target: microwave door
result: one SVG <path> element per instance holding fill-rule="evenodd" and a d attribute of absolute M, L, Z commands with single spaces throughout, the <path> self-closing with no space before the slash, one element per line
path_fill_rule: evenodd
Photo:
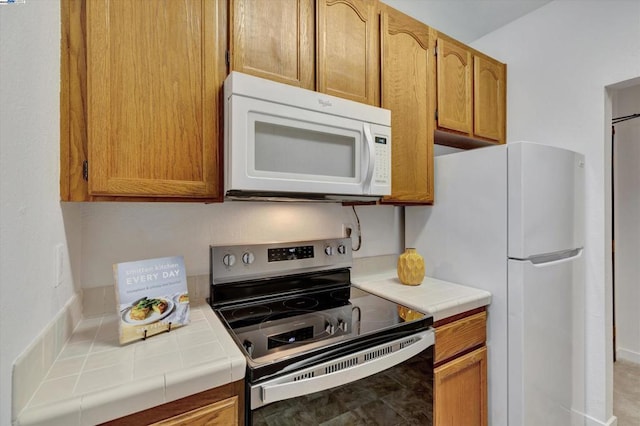
<path fill-rule="evenodd" d="M 225 141 L 227 173 L 227 190 L 332 194 L 365 195 L 365 183 L 367 170 L 373 172 L 369 165 L 371 148 L 368 147 L 362 122 L 332 115 L 244 97 L 232 97 L 230 101 L 230 118 L 225 129 Z M 375 132 L 372 132 L 373 143 L 375 146 Z"/>

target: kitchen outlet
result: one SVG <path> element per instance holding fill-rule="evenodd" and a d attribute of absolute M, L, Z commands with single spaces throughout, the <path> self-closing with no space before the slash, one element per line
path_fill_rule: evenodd
<path fill-rule="evenodd" d="M 54 283 L 54 287 L 58 287 L 62 283 L 63 279 L 64 261 L 64 245 L 60 243 L 55 246 L 54 250 L 55 268 L 55 275 L 56 277 Z"/>

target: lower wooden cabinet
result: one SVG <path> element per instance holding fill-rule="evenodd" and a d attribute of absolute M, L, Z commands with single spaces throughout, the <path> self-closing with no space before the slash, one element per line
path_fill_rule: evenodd
<path fill-rule="evenodd" d="M 472 352 L 455 359 L 439 367 L 434 370 L 434 414 L 436 426 L 454 426 L 458 425 L 477 426 L 487 425 L 487 351 L 485 346 Z"/>
<path fill-rule="evenodd" d="M 214 426 L 235 426 L 244 424 L 244 380 L 240 380 L 174 401 L 104 423 L 101 425 L 118 426 L 161 425 L 165 426 L 190 425 L 201 426 L 205 425 Z"/>
<path fill-rule="evenodd" d="M 152 424 L 152 425 L 163 426 L 191 425 L 194 426 L 217 426 L 238 425 L 238 397 L 232 397 L 227 399 L 211 404 L 205 406 Z"/>
<path fill-rule="evenodd" d="M 434 364 L 434 426 L 486 426 L 488 421 L 487 394 L 487 361 L 486 334 L 486 312 L 482 310 L 478 312 L 472 312 L 467 315 L 462 315 L 450 322 L 435 323 L 436 334 Z"/>

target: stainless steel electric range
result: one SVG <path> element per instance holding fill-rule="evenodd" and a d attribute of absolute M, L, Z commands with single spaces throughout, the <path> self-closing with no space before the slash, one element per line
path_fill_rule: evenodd
<path fill-rule="evenodd" d="M 350 273 L 352 262 L 351 239 L 345 238 L 288 243 L 217 246 L 210 247 L 211 271 L 211 305 L 247 359 L 245 407 L 246 424 L 321 424 L 327 422 L 377 424 L 432 424 L 433 342 L 432 317 L 351 286 Z"/>

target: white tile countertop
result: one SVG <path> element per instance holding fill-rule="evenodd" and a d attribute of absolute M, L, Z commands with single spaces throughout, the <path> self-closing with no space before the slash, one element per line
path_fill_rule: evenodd
<path fill-rule="evenodd" d="M 416 286 L 405 285 L 400 282 L 394 269 L 374 274 L 353 274 L 351 279 L 352 284 L 361 289 L 401 304 L 418 311 L 433 315 L 434 322 L 448 317 L 490 304 L 492 295 L 486 291 L 429 277 L 425 277 L 422 283 Z"/>
<path fill-rule="evenodd" d="M 44 380 L 15 422 L 18 426 L 33 425 L 92 425 L 111 420 L 233 382 L 244 378 L 246 365 L 245 358 L 204 299 L 190 303 L 190 324 L 171 331 L 122 346 L 118 343 L 118 315 L 112 314 L 83 319 L 75 330 L 48 372 Z"/>
<path fill-rule="evenodd" d="M 14 426 L 74 426 L 93 425 L 115 419 L 245 378 L 246 359 L 204 298 L 191 303 L 190 324 L 144 340 L 122 345 L 118 342 L 118 315 L 110 313 L 82 319 L 33 394 L 14 422 Z M 418 286 L 401 285 L 394 269 L 389 267 L 396 261 L 390 256 L 386 258 L 365 259 L 352 271 L 351 280 L 355 286 L 413 309 L 433 314 L 434 321 L 490 304 L 492 295 L 486 291 L 428 277 Z"/>

